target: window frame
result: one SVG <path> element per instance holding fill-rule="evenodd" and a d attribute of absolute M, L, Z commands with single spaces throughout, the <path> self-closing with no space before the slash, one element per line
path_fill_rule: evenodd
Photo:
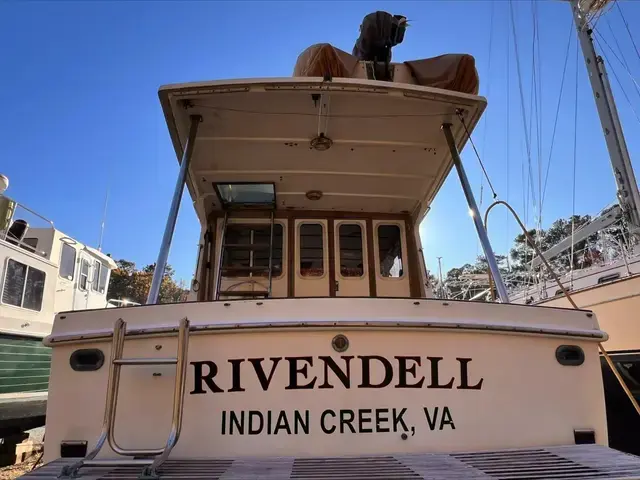
<path fill-rule="evenodd" d="M 281 248 L 282 252 L 280 274 L 271 276 L 272 281 L 282 279 L 286 274 L 288 268 L 287 257 L 288 259 L 287 244 L 287 226 L 285 222 L 274 220 L 274 232 L 277 224 L 282 228 L 282 244 Z M 247 227 L 253 231 L 257 228 L 265 228 L 269 229 L 271 223 L 265 222 L 259 222 L 243 221 L 241 220 L 236 222 L 229 222 L 226 228 L 233 227 Z M 233 277 L 227 276 L 222 276 L 227 279 L 235 278 L 241 278 L 268 279 L 267 275 L 263 276 L 250 275 L 252 276 L 237 276 Z M 224 241 L 227 242 L 227 236 L 225 231 Z M 247 246 L 252 245 L 255 243 L 247 244 Z M 223 258 L 223 269 L 225 264 Z"/>
<path fill-rule="evenodd" d="M 61 240 L 62 247 L 61 248 L 57 272 L 59 277 L 67 281 L 73 282 L 75 279 L 76 268 L 78 257 L 78 253 L 76 249 L 70 244 Z M 66 277 L 61 275 L 60 267 L 62 266 L 62 258 L 65 246 L 70 248 L 74 252 L 73 266 L 73 270 L 71 278 Z"/>
<path fill-rule="evenodd" d="M 361 280 L 368 277 L 368 255 L 366 241 L 366 224 L 362 225 L 365 223 L 357 220 L 343 220 L 335 223 L 335 230 L 336 238 L 334 243 L 337 248 L 336 256 L 337 262 L 336 269 L 336 273 L 339 278 L 343 280 Z M 341 272 L 341 251 L 342 251 L 340 243 L 340 229 L 343 225 L 352 226 L 358 226 L 360 230 L 363 271 L 361 276 L 344 276 Z"/>
<path fill-rule="evenodd" d="M 91 281 L 91 287 L 90 287 L 92 291 L 98 293 L 102 293 L 99 289 L 99 278 L 101 270 L 105 266 L 103 266 L 101 261 L 97 259 L 94 259 L 93 264 L 93 277 Z"/>
<path fill-rule="evenodd" d="M 89 285 L 90 283 L 89 270 L 91 266 L 90 262 L 86 259 L 81 256 L 80 257 L 79 261 L 80 265 L 79 273 L 77 285 L 78 286 L 78 290 L 85 292 L 89 290 L 90 286 Z M 87 266 L 87 271 L 86 278 L 87 276 L 87 281 L 84 288 L 81 286 L 82 276 L 83 275 L 82 270 L 82 266 L 83 262 L 86 262 Z"/>
<path fill-rule="evenodd" d="M 47 272 L 38 268 L 34 267 L 15 258 L 11 257 L 7 257 L 5 262 L 2 281 L 2 287 L 0 291 L 0 304 L 8 307 L 17 308 L 32 312 L 41 312 L 44 301 L 45 292 L 47 276 Z M 24 279 L 24 284 L 22 287 L 22 291 L 20 305 L 15 305 L 4 302 L 4 292 L 8 275 L 7 276 L 8 267 L 10 260 L 26 267 Z M 44 276 L 44 283 L 42 291 L 42 296 L 40 299 L 40 307 L 38 310 L 29 308 L 23 306 L 24 302 L 28 276 L 31 269 L 41 272 Z"/>
<path fill-rule="evenodd" d="M 294 258 L 296 275 L 303 280 L 317 280 L 324 279 L 329 273 L 328 237 L 328 226 L 323 222 L 332 220 L 320 219 L 322 220 L 304 220 L 299 222 L 296 229 L 296 254 Z M 301 230 L 304 225 L 319 225 L 322 230 L 322 250 L 323 274 L 319 276 L 303 275 L 301 271 L 302 251 L 302 239 Z"/>
<path fill-rule="evenodd" d="M 404 232 L 404 225 L 398 222 L 390 221 L 381 221 L 374 226 L 375 244 L 374 242 L 376 267 L 376 277 L 383 281 L 399 281 L 404 279 L 407 275 L 405 258 L 406 252 L 406 240 Z M 395 226 L 399 229 L 401 244 L 401 253 L 400 257 L 402 264 L 402 275 L 396 277 L 386 276 L 382 275 L 380 253 L 379 230 L 380 226 Z"/>

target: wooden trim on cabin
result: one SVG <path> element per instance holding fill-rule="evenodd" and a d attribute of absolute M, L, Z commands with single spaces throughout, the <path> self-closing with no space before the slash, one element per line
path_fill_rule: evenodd
<path fill-rule="evenodd" d="M 367 256 L 369 277 L 369 293 L 370 297 L 377 297 L 376 268 L 375 269 L 376 264 L 374 246 L 374 235 L 373 220 L 371 216 L 365 217 L 366 229 Z"/>
<path fill-rule="evenodd" d="M 418 252 L 416 242 L 415 229 L 412 223 L 405 222 L 405 229 L 407 245 L 406 247 L 407 253 L 407 260 L 409 271 L 409 276 L 410 298 L 421 298 L 425 296 L 424 291 L 424 286 L 421 280 L 421 275 L 420 260 L 418 256 Z"/>
<path fill-rule="evenodd" d="M 293 217 L 289 217 L 287 220 L 287 256 L 288 274 L 287 295 L 290 299 L 295 297 L 295 281 L 296 277 L 295 273 L 296 269 L 295 260 L 296 234 L 295 221 Z"/>
<path fill-rule="evenodd" d="M 275 219 L 287 219 L 291 218 L 303 220 L 308 219 L 341 219 L 360 220 L 368 218 L 373 218 L 377 220 L 403 220 L 407 222 L 411 222 L 411 216 L 407 213 L 400 213 L 396 214 L 392 213 L 359 212 L 324 211 L 322 210 L 276 210 L 275 215 Z M 246 209 L 244 210 L 233 210 L 229 218 L 259 218 L 270 219 L 271 210 L 260 209 Z M 215 211 L 210 214 L 210 217 L 218 213 L 222 215 L 224 212 Z"/>
<path fill-rule="evenodd" d="M 329 297 L 336 297 L 336 282 L 335 249 L 335 219 L 328 219 L 327 224 L 327 240 L 328 257 L 329 289 Z"/>

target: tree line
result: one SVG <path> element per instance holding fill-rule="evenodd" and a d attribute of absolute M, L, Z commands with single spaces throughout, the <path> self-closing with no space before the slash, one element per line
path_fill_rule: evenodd
<path fill-rule="evenodd" d="M 451 269 L 444 275 L 442 285 L 434 275 L 430 275 L 432 283 L 437 294 L 446 295 L 450 298 L 486 300 L 482 293 L 488 290 L 488 264 L 485 257 L 481 254 L 473 264 L 469 263 Z M 516 235 L 508 255 L 495 255 L 499 269 L 508 286 L 515 287 L 531 279 L 532 274 L 544 273 L 542 265 L 531 270 L 530 263 L 536 254 L 533 247 L 523 232 Z M 563 272 L 573 267 L 575 269 L 586 268 L 600 261 L 606 253 L 603 248 L 604 242 L 598 242 L 599 234 L 595 233 L 575 244 L 572 257 L 571 251 L 567 251 L 548 261 L 556 272 Z M 572 235 L 572 229 L 576 230 L 592 221 L 591 215 L 576 215 L 566 218 L 556 219 L 548 229 L 532 229 L 527 232 L 542 253 Z M 609 228 L 602 233 L 610 245 L 624 245 L 626 230 L 619 226 Z"/>
<path fill-rule="evenodd" d="M 135 263 L 122 259 L 116 261 L 117 268 L 112 271 L 108 291 L 107 298 L 110 299 L 126 300 L 142 304 L 146 303 L 146 301 L 155 269 L 155 264 L 146 265 L 141 269 L 137 269 Z M 178 282 L 174 279 L 175 271 L 171 266 L 167 265 L 160 288 L 159 299 L 159 303 L 173 303 L 185 301 L 189 290 L 185 287 L 184 282 Z"/>

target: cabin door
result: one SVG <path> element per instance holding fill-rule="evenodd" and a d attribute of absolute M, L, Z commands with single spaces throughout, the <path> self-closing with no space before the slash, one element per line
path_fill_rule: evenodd
<path fill-rule="evenodd" d="M 336 296 L 361 297 L 366 297 L 370 296 L 368 259 L 367 252 L 366 222 L 362 220 L 335 220 L 334 225 L 334 251 Z"/>
<path fill-rule="evenodd" d="M 330 297 L 329 281 L 330 283 L 329 266 L 327 220 L 304 220 L 295 220 L 295 255 L 294 259 L 295 283 L 294 287 L 295 297 Z"/>

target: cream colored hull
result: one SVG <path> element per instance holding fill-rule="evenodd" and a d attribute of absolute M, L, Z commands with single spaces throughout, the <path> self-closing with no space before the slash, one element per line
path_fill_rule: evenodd
<path fill-rule="evenodd" d="M 593 429 L 597 443 L 608 444 L 602 383 L 590 381 L 600 375 L 597 341 L 601 334 L 594 316 L 584 311 L 432 300 L 338 298 L 194 303 L 70 313 L 56 319 L 48 344 L 53 346 L 52 373 L 47 415 L 46 460 L 57 458 L 61 442 L 86 440 L 91 450 L 99 434 L 103 415 L 111 344 L 108 336 L 118 316 L 127 321 L 131 330 L 145 329 L 145 334 L 125 340 L 124 357 L 175 356 L 176 336 L 166 330 L 186 315 L 191 322 L 183 429 L 172 458 L 216 458 L 232 456 L 313 456 L 465 451 L 574 444 L 574 429 Z M 142 366 L 123 368 L 114 435 L 123 448 L 158 448 L 165 441 L 169 432 L 174 366 Z M 98 371 L 73 371 L 69 364 L 71 353 L 80 348 L 100 348 L 108 361 Z M 561 365 L 556 358 L 556 348 L 568 344 L 582 347 L 586 360 L 579 366 Z M 331 342 L 338 333 L 348 337 L 349 348 L 337 353 Z M 106 445 L 100 456 L 116 456 Z M 330 366 L 333 362 L 343 373 L 342 377 Z"/>
<path fill-rule="evenodd" d="M 640 275 L 630 277 L 570 293 L 572 298 L 580 308 L 590 310 L 596 314 L 600 326 L 609 336 L 609 340 L 603 344 L 608 351 L 631 351 L 640 350 Z M 540 302 L 539 305 L 557 307 L 572 308 L 565 296 Z"/>

